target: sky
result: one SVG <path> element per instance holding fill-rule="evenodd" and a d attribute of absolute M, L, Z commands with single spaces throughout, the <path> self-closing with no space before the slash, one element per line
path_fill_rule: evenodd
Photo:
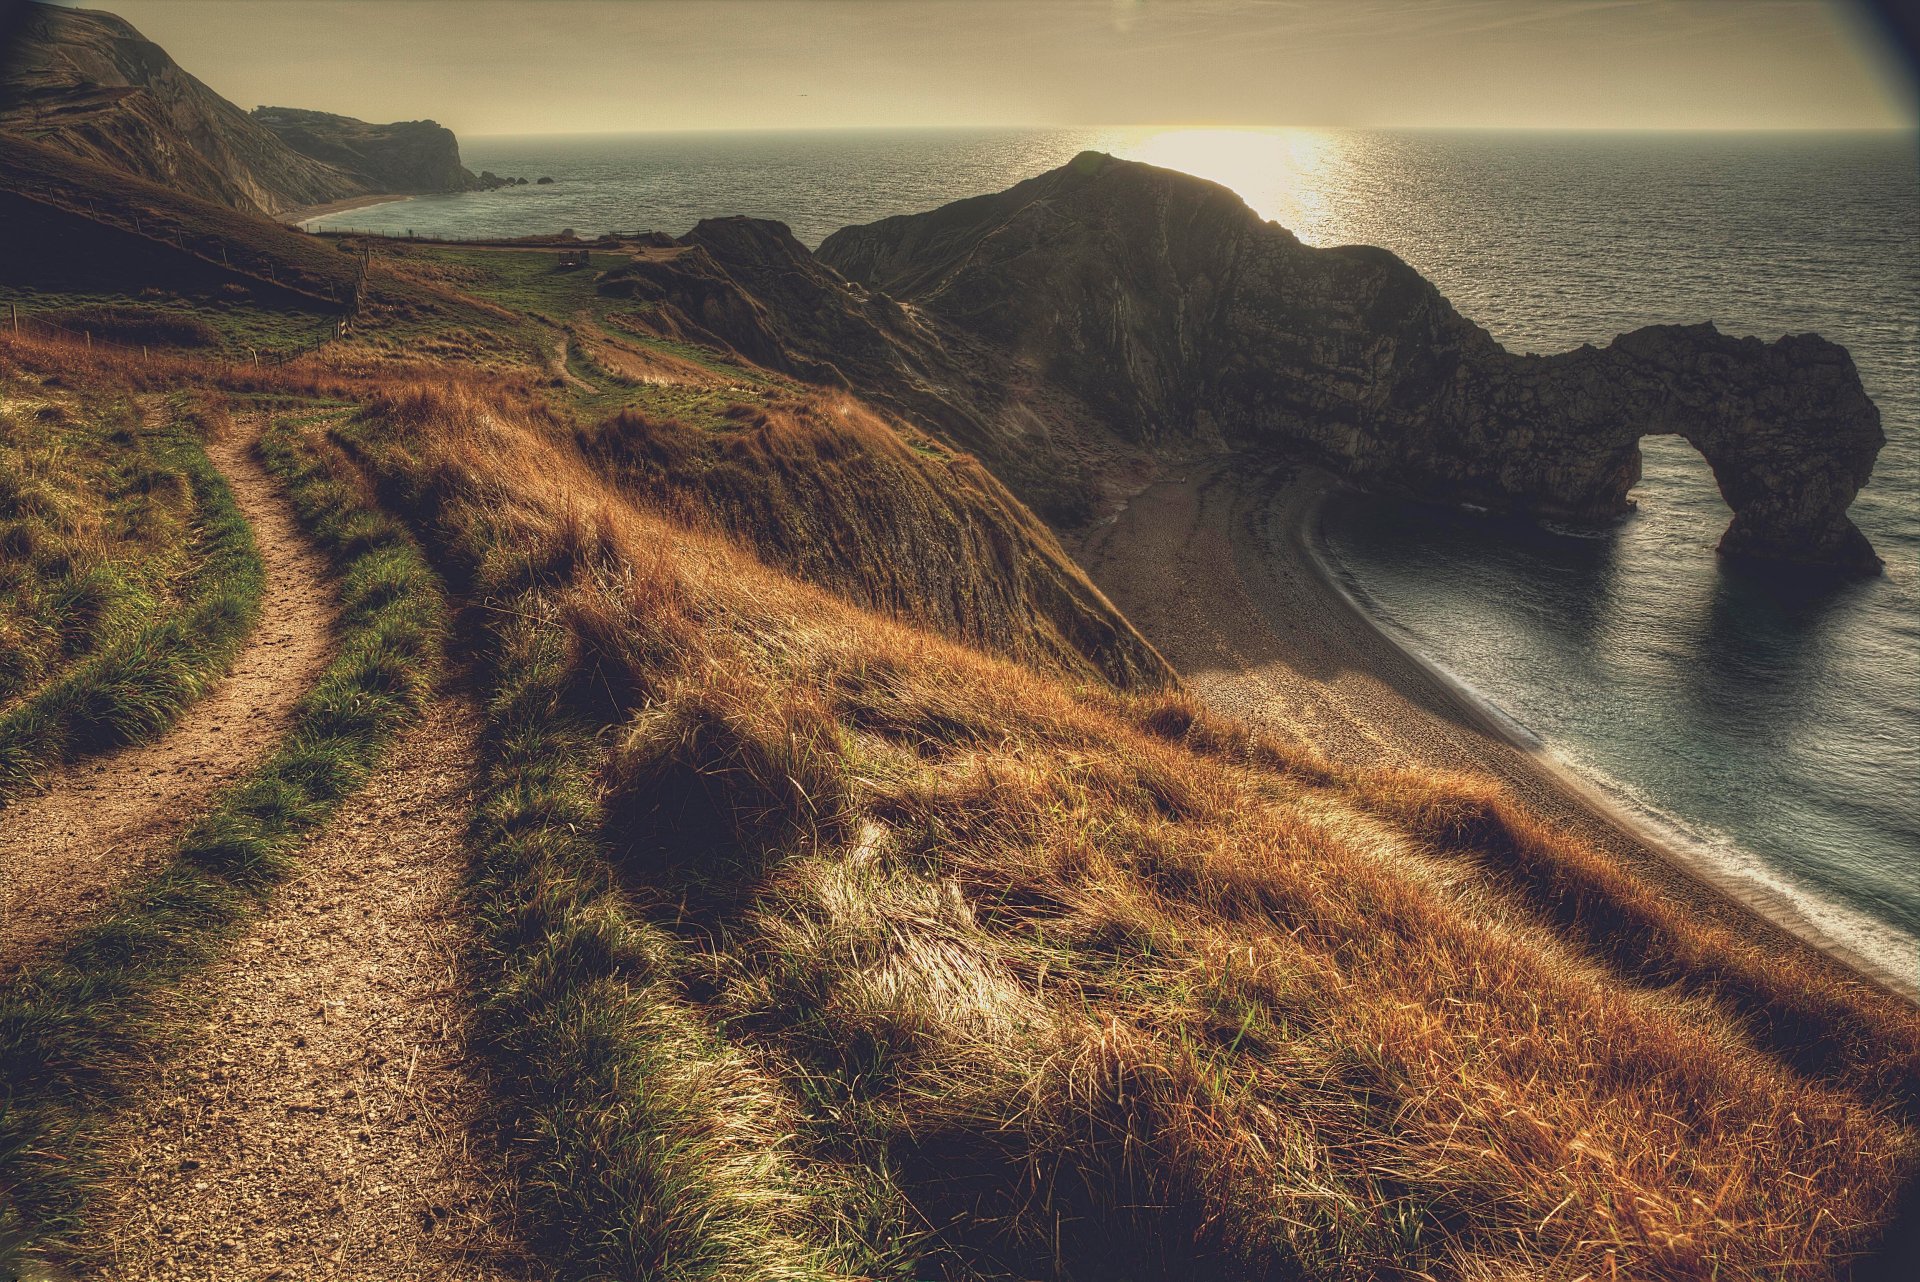
<path fill-rule="evenodd" d="M 98 0 L 81 6 L 118 12 L 210 86 L 244 108 L 265 104 L 321 109 L 378 121 L 433 118 L 465 135 L 892 126 L 1157 124 L 1569 128 L 1913 128 L 1914 85 L 1849 0 L 649 0 Z"/>

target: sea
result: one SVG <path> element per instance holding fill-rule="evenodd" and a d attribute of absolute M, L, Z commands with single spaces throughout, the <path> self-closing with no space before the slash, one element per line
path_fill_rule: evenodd
<path fill-rule="evenodd" d="M 1813 330 L 1848 347 L 1881 414 L 1888 442 L 1851 513 L 1887 563 L 1883 578 L 1827 585 L 1719 564 L 1712 550 L 1730 515 L 1702 458 L 1677 437 L 1647 438 L 1634 513 L 1607 529 L 1544 528 L 1346 493 L 1327 508 L 1322 541 L 1335 573 L 1386 629 L 1667 836 L 1764 891 L 1786 895 L 1829 935 L 1920 987 L 1920 158 L 1914 134 L 1591 133 L 1211 128 L 1117 128 L 657 134 L 473 138 L 463 145 L 468 167 L 528 178 L 529 185 L 348 210 L 316 224 L 449 237 L 687 229 L 701 217 L 739 213 L 781 219 L 809 246 L 837 228 L 1002 188 L 1093 148 L 1220 180 L 1311 245 L 1366 243 L 1394 250 L 1511 350 L 1553 353 L 1650 323 L 1712 321 L 1726 332 L 1767 338 Z"/>

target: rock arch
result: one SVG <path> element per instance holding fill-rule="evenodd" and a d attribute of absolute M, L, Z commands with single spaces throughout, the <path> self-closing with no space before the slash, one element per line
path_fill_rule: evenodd
<path fill-rule="evenodd" d="M 1704 457 L 1733 516 L 1718 549 L 1728 557 L 1803 564 L 1854 572 L 1876 572 L 1881 562 L 1847 514 L 1884 441 L 1879 418 L 1845 349 L 1813 335 L 1790 336 L 1771 343 L 1722 335 L 1711 325 L 1649 327 L 1621 336 L 1605 349 L 1586 348 L 1550 358 L 1502 357 L 1517 366 L 1479 421 L 1469 412 L 1467 425 L 1503 424 L 1499 437 L 1530 436 L 1537 463 L 1505 484 L 1511 506 L 1578 519 L 1605 519 L 1628 510 L 1628 492 L 1639 478 L 1639 440 L 1666 433 L 1683 438 Z"/>

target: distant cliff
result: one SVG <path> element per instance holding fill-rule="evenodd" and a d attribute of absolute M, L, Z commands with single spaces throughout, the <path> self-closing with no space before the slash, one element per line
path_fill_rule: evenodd
<path fill-rule="evenodd" d="M 1600 520 L 1623 513 L 1640 470 L 1639 439 L 1646 434 L 1680 434 L 1705 456 L 1734 515 L 1720 548 L 1730 555 L 1872 572 L 1880 563 L 1846 513 L 1884 441 L 1878 416 L 1845 349 L 1811 334 L 1766 343 L 1721 335 L 1711 325 L 1648 327 L 1596 347 L 1545 357 L 1513 355 L 1455 311 L 1433 286 L 1389 251 L 1367 247 L 1311 248 L 1256 215 L 1229 189 L 1187 175 L 1087 152 L 1065 166 L 999 193 L 835 233 L 818 250 L 821 261 L 931 318 L 979 336 L 1078 396 L 1125 436 L 1150 444 L 1194 438 L 1241 446 L 1305 446 L 1357 480 L 1422 497 L 1545 516 Z"/>
<path fill-rule="evenodd" d="M 374 191 L 362 180 L 293 150 L 180 67 L 161 49 L 120 18 L 108 13 L 29 4 L 7 66 L 0 70 L 0 131 L 11 132 L 229 207 L 268 214 Z"/>
<path fill-rule="evenodd" d="M 454 134 L 429 120 L 377 126 L 346 117 L 276 107 L 245 113 L 182 69 L 162 48 L 112 13 L 25 4 L 17 35 L 0 74 L 0 133 L 11 133 L 234 209 L 274 216 L 309 205 L 383 192 L 462 191 L 490 185 L 461 166 Z"/>
<path fill-rule="evenodd" d="M 298 153 L 326 163 L 360 181 L 371 191 L 403 193 L 467 191 L 487 185 L 461 164 L 457 139 L 453 132 L 431 120 L 373 124 L 349 117 L 311 110 L 262 106 L 250 113 L 250 118 Z"/>

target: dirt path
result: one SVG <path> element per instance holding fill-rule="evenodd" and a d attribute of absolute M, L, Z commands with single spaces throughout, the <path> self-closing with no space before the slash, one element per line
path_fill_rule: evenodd
<path fill-rule="evenodd" d="M 1321 500 L 1335 481 L 1310 469 L 1265 471 L 1227 458 L 1198 462 L 1139 491 L 1114 521 L 1089 533 L 1078 553 L 1089 574 L 1210 707 L 1305 741 L 1343 762 L 1448 769 L 1495 777 L 1534 812 L 1597 846 L 1689 910 L 1775 948 L 1810 947 L 1900 993 L 1914 994 L 1913 982 L 1840 943 L 1784 893 L 1709 865 L 1647 833 L 1613 801 L 1508 737 L 1512 733 L 1401 650 L 1328 584 L 1308 545 Z"/>
<path fill-rule="evenodd" d="M 335 605 L 329 564 L 302 536 L 275 482 L 251 453 L 257 424 L 236 416 L 233 434 L 207 447 L 253 530 L 266 573 L 260 620 L 231 671 L 160 740 L 98 756 L 53 773 L 40 793 L 17 797 L 0 815 L 0 977 L 16 969 L 102 904 L 116 886 L 161 863 L 177 835 L 201 813 L 215 790 L 246 772 L 269 752 L 289 724 L 294 706 L 328 662 Z"/>
<path fill-rule="evenodd" d="M 391 762 L 300 855 L 301 870 L 223 963 L 191 982 L 177 999 L 202 1033 L 177 1061 L 157 1067 L 152 1090 L 131 1108 L 109 1161 L 121 1174 L 109 1190 L 102 1273 L 115 1279 L 225 1282 L 328 1277 L 477 1281 L 534 1276 L 502 1223 L 506 1183 L 496 1151 L 475 1129 L 488 1093 L 468 1052 L 471 934 L 458 896 L 465 863 L 463 838 L 476 763 L 477 713 L 464 701 L 445 700 L 395 748 Z"/>

